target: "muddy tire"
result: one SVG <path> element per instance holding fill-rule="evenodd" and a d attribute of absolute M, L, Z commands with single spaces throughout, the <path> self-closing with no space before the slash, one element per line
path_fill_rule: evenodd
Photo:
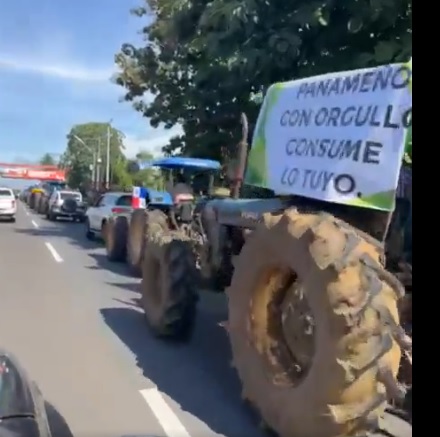
<path fill-rule="evenodd" d="M 43 204 L 42 210 L 42 214 L 44 215 L 48 213 L 47 212 L 49 208 L 49 198 L 46 198 Z"/>
<path fill-rule="evenodd" d="M 29 205 L 31 209 L 35 210 L 41 196 L 41 193 L 39 192 L 37 192 L 32 194 L 30 199 L 30 203 Z"/>
<path fill-rule="evenodd" d="M 191 337 L 195 321 L 197 300 L 196 287 L 195 261 L 191 245 L 187 238 L 177 232 L 164 233 L 160 232 L 150 237 L 146 245 L 142 268 L 141 301 L 147 320 L 153 332 L 158 336 L 182 341 L 187 340 Z"/>
<path fill-rule="evenodd" d="M 44 197 L 40 200 L 37 211 L 40 214 L 45 214 L 46 210 L 46 206 L 48 201 L 47 197 Z"/>
<path fill-rule="evenodd" d="M 38 214 L 39 214 L 41 209 L 41 205 L 43 201 L 43 199 L 41 196 L 37 204 L 35 209 Z"/>
<path fill-rule="evenodd" d="M 388 399 L 403 396 L 403 391 L 396 381 L 401 355 L 401 346 L 410 347 L 410 339 L 405 337 L 399 325 L 397 301 L 403 294 L 403 288 L 397 280 L 382 267 L 382 249 L 373 239 L 359 234 L 347 224 L 325 214 L 301 214 L 294 210 L 289 210 L 278 216 L 265 215 L 264 221 L 246 242 L 241 253 L 234 262 L 235 270 L 230 287 L 227 291 L 229 302 L 229 317 L 228 328 L 233 355 L 233 365 L 237 370 L 243 386 L 243 397 L 256 407 L 267 426 L 283 437 L 335 437 L 353 435 L 375 427 Z"/>
<path fill-rule="evenodd" d="M 40 192 L 36 193 L 35 192 L 34 203 L 33 209 L 37 212 L 38 212 L 38 210 L 40 203 L 42 199 L 42 193 Z"/>
<path fill-rule="evenodd" d="M 168 228 L 168 223 L 166 215 L 162 212 L 158 210 L 153 210 L 149 211 L 142 209 L 137 209 L 133 211 L 131 218 L 128 232 L 127 251 L 127 262 L 132 273 L 136 276 L 142 276 L 142 264 L 145 248 L 145 244 L 149 231 L 152 226 L 156 227 L 158 226 L 165 232 Z"/>
<path fill-rule="evenodd" d="M 128 219 L 124 216 L 111 217 L 106 223 L 105 226 L 104 240 L 106 249 L 107 257 L 110 261 L 117 262 L 124 262 L 126 259 L 127 251 L 126 251 L 128 228 Z"/>
<path fill-rule="evenodd" d="M 42 195 L 40 194 L 39 194 L 38 198 L 35 199 L 34 210 L 37 214 L 39 209 L 39 207 L 42 199 Z"/>

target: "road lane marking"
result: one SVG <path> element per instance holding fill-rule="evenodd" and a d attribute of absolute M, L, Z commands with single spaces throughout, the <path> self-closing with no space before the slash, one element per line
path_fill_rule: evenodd
<path fill-rule="evenodd" d="M 38 229 L 39 227 L 38 223 L 36 221 L 32 220 L 31 221 L 31 222 L 34 227 L 34 228 Z"/>
<path fill-rule="evenodd" d="M 63 260 L 62 258 L 55 249 L 50 242 L 45 242 L 45 244 L 47 248 L 53 257 L 56 262 L 59 263 L 63 262 Z"/>
<path fill-rule="evenodd" d="M 157 388 L 152 388 L 150 389 L 144 389 L 140 390 L 140 393 L 152 411 L 167 436 L 168 437 L 191 437 L 188 431 L 167 403 Z"/>

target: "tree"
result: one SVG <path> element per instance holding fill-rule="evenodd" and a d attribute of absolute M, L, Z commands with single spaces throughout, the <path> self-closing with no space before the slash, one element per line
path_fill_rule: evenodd
<path fill-rule="evenodd" d="M 92 122 L 73 126 L 67 137 L 67 146 L 60 163 L 65 167 L 69 168 L 68 176 L 68 183 L 73 187 L 77 187 L 90 184 L 91 180 L 92 170 L 95 158 L 96 169 L 99 165 L 99 182 L 104 181 L 106 164 L 107 133 L 108 123 L 100 123 Z M 120 179 L 124 177 L 117 173 L 121 161 L 124 163 L 123 168 L 125 168 L 125 157 L 123 153 L 123 137 L 122 133 L 111 127 L 110 148 L 110 166 L 111 176 Z M 96 172 L 94 172 L 96 180 Z"/>
<path fill-rule="evenodd" d="M 127 170 L 127 163 L 125 157 L 119 157 L 114 163 L 112 167 L 112 184 L 124 190 L 131 188 L 133 185 L 133 179 L 131 174 Z"/>
<path fill-rule="evenodd" d="M 252 0 L 177 1 L 167 0 L 144 0 L 143 5 L 132 12 L 144 20 L 143 32 L 146 45 L 141 47 L 125 44 L 115 58 L 120 70 L 114 81 L 126 89 L 125 100 L 132 102 L 135 109 L 149 119 L 152 126 L 170 128 L 177 124 L 182 124 L 184 136 L 172 138 L 164 150 L 165 154 L 180 153 L 195 156 L 228 159 L 239 137 L 239 114 L 246 111 L 251 122 L 255 122 L 259 106 L 253 97 L 264 92 L 271 83 L 328 72 L 371 66 L 388 62 L 409 60 L 412 49 L 412 6 L 410 0 L 371 0 L 367 2 L 355 0 L 336 2 L 332 0 L 313 0 L 256 2 Z M 146 92 L 154 94 L 154 99 L 143 99 Z"/>
<path fill-rule="evenodd" d="M 160 189 L 164 186 L 163 176 L 160 171 L 160 170 L 152 168 L 147 168 L 141 169 L 140 163 L 146 163 L 153 160 L 153 155 L 149 152 L 145 150 L 141 150 L 141 151 L 137 153 L 135 160 L 128 160 L 126 168 L 127 172 L 131 174 L 133 185 L 143 185 L 150 188 L 156 189 Z"/>
<path fill-rule="evenodd" d="M 45 153 L 42 157 L 39 162 L 42 165 L 53 165 L 53 166 L 57 165 L 57 163 L 53 156 L 51 154 L 47 153 Z"/>

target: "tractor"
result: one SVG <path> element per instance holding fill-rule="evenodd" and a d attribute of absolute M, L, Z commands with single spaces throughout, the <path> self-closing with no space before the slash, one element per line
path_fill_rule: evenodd
<path fill-rule="evenodd" d="M 47 205 L 48 198 L 54 189 L 61 189 L 66 187 L 66 183 L 57 181 L 43 181 L 38 184 L 30 187 L 29 191 L 27 195 L 26 201 L 30 208 L 34 210 L 39 213 L 44 214 L 46 213 Z"/>
<path fill-rule="evenodd" d="M 55 190 L 59 190 L 66 189 L 68 185 L 64 182 L 54 181 L 44 181 L 41 186 L 42 191 L 41 192 L 41 196 L 38 201 L 38 202 L 35 206 L 36 211 L 40 214 L 47 215 L 49 211 L 49 199 L 52 194 Z"/>
<path fill-rule="evenodd" d="M 218 161 L 183 157 L 169 157 L 141 163 L 140 168 L 159 168 L 166 178 L 166 190 L 159 191 L 139 186 L 140 195 L 145 207 L 137 208 L 130 212 L 125 212 L 113 217 L 109 222 L 106 245 L 108 253 L 114 261 L 126 261 L 133 275 L 141 276 L 141 267 L 146 239 L 145 236 L 150 234 L 150 227 L 154 225 L 175 229 L 185 229 L 185 233 L 189 233 L 193 242 L 204 235 L 199 230 L 195 231 L 194 223 L 198 223 L 196 218 L 203 204 L 214 197 L 220 197 L 225 194 L 219 187 L 214 188 L 215 176 L 219 174 L 221 166 Z M 170 192 L 176 184 L 177 180 L 184 174 L 193 194 L 188 200 L 174 199 Z"/>
<path fill-rule="evenodd" d="M 42 189 L 41 184 L 37 184 L 37 185 L 31 187 L 27 195 L 27 197 L 26 201 L 28 205 L 31 209 L 35 209 L 37 205 L 42 194 Z"/>
<path fill-rule="evenodd" d="M 138 275 L 137 265 L 134 260 L 137 253 L 140 254 L 143 243 L 142 238 L 143 235 L 142 230 L 137 231 L 137 224 L 139 221 L 139 216 L 145 215 L 145 208 L 134 209 L 126 210 L 125 208 L 116 214 L 114 214 L 107 220 L 106 231 L 104 237 L 105 244 L 108 260 L 116 262 L 127 262 L 133 274 Z M 148 188 L 138 187 L 142 198 L 146 203 L 145 207 L 162 211 L 166 211 L 171 207 L 172 203 L 169 193 L 158 191 Z M 139 249 L 136 245 L 139 244 Z"/>
<path fill-rule="evenodd" d="M 400 260 L 388 260 L 387 235 L 397 225 L 392 222 L 396 190 L 412 108 L 412 68 L 405 64 L 394 64 L 375 68 L 330 74 L 271 85 L 267 92 L 256 124 L 251 148 L 247 144 L 247 119 L 243 116 L 243 137 L 238 148 L 239 156 L 231 198 L 210 199 L 194 210 L 191 221 L 179 227 L 161 211 L 146 209 L 142 263 L 141 302 L 150 328 L 158 337 L 188 340 L 194 328 L 200 277 L 215 278 L 215 283 L 224 287 L 228 300 L 228 319 L 225 323 L 231 346 L 234 366 L 243 385 L 243 398 L 255 407 L 265 423 L 281 437 L 329 437 L 364 436 L 376 428 L 388 402 L 402 401 L 407 391 L 397 378 L 403 356 L 412 365 L 412 340 L 402 327 L 398 310 L 405 294 Z"/>

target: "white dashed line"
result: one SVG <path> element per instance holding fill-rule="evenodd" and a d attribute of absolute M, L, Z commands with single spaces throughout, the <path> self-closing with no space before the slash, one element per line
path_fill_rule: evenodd
<path fill-rule="evenodd" d="M 31 222 L 34 227 L 34 228 L 38 229 L 39 227 L 38 223 L 36 221 L 32 220 L 31 221 Z"/>
<path fill-rule="evenodd" d="M 191 437 L 187 430 L 165 400 L 159 391 L 155 388 L 147 389 L 140 390 L 140 393 L 150 408 L 168 437 Z"/>
<path fill-rule="evenodd" d="M 63 260 L 62 258 L 55 249 L 50 242 L 45 242 L 45 244 L 47 248 L 53 257 L 56 262 L 59 263 L 63 262 Z"/>

